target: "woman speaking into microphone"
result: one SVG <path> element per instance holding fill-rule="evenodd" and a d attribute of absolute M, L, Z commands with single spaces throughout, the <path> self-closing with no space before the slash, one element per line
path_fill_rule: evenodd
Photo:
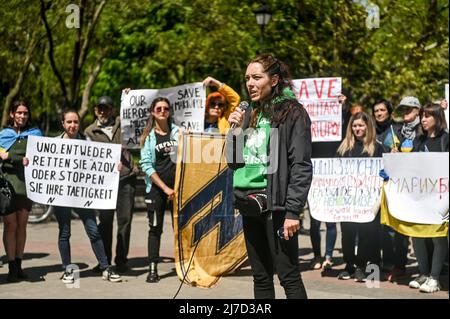
<path fill-rule="evenodd" d="M 307 295 L 300 274 L 298 259 L 298 231 L 300 227 L 299 214 L 306 202 L 312 178 L 310 120 L 305 108 L 296 100 L 292 87 L 291 77 L 285 64 L 269 54 L 262 54 L 251 60 L 247 67 L 245 76 L 247 89 L 251 98 L 251 106 L 245 113 L 238 110 L 229 115 L 230 124 L 239 128 L 230 131 L 227 137 L 227 149 L 226 154 L 229 167 L 234 170 L 234 204 L 243 217 L 243 226 L 246 245 L 254 279 L 254 295 L 256 299 L 275 299 L 273 277 L 275 269 L 288 299 L 306 299 Z"/>

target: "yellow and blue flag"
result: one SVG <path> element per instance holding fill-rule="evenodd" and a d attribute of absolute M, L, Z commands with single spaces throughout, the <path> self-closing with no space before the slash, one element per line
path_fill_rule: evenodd
<path fill-rule="evenodd" d="M 176 270 L 180 279 L 193 286 L 208 288 L 216 284 L 222 276 L 233 272 L 245 261 L 247 256 L 242 225 L 242 217 L 234 210 L 232 201 L 233 195 L 233 173 L 227 166 L 223 153 L 224 136 L 219 134 L 183 133 L 180 137 L 176 177 L 174 209 L 175 259 Z"/>

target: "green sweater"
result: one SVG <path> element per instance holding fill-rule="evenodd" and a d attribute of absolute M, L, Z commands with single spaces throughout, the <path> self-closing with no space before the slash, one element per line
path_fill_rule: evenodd
<path fill-rule="evenodd" d="M 258 116 L 256 127 L 247 137 L 243 151 L 245 166 L 236 170 L 234 174 L 233 187 L 247 189 L 259 189 L 266 188 L 267 184 L 267 175 L 268 145 L 270 133 L 270 122 L 260 114 Z"/>
<path fill-rule="evenodd" d="M 18 139 L 8 151 L 9 155 L 8 159 L 3 163 L 3 171 L 5 177 L 14 189 L 15 194 L 20 195 L 26 195 L 25 179 L 24 174 L 24 167 L 22 161 L 26 153 L 27 139 Z"/>

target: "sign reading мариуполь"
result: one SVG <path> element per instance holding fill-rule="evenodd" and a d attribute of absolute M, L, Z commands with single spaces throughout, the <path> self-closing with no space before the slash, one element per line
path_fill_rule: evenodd
<path fill-rule="evenodd" d="M 29 136 L 26 155 L 30 163 L 25 168 L 25 176 L 27 197 L 36 202 L 49 205 L 96 209 L 115 209 L 120 175 L 118 167 L 120 161 L 121 145 L 102 143 L 80 140 Z"/>

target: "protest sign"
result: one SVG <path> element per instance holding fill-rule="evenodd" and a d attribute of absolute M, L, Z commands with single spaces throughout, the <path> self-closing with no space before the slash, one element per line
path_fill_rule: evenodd
<path fill-rule="evenodd" d="M 442 224 L 444 215 L 448 212 L 449 206 L 449 153 L 422 152 L 420 153 L 392 153 L 383 154 L 383 163 L 385 171 L 390 177 L 388 182 L 384 187 L 389 213 L 396 218 L 403 221 L 422 224 Z"/>
<path fill-rule="evenodd" d="M 30 162 L 25 168 L 25 176 L 27 197 L 36 202 L 48 205 L 96 209 L 115 209 L 120 175 L 117 165 L 120 163 L 121 145 L 117 144 L 101 143 L 72 139 L 52 138 L 29 136 L 27 146 L 26 156 Z"/>
<path fill-rule="evenodd" d="M 341 106 L 338 102 L 338 97 L 341 92 L 342 80 L 340 77 L 331 77 L 329 78 L 320 78 L 298 79 L 293 81 L 295 94 L 299 102 L 303 104 L 311 119 L 311 134 L 313 142 L 338 141 L 342 140 L 342 111 Z"/>
<path fill-rule="evenodd" d="M 312 216 L 317 220 L 328 222 L 355 222 L 362 223 L 372 221 L 379 210 L 382 180 L 379 176 L 379 172 L 381 168 L 381 158 L 319 158 L 317 159 L 312 159 L 313 165 L 313 178 L 308 197 L 309 208 Z"/>
<path fill-rule="evenodd" d="M 163 89 L 154 89 L 132 90 L 127 93 L 122 92 L 120 113 L 123 144 L 126 148 L 139 148 L 140 137 L 147 123 L 150 113 L 150 106 L 153 100 L 158 97 L 164 97 L 169 100 L 173 111 L 172 116 L 176 125 L 183 127 L 193 132 L 201 132 L 204 128 L 205 96 L 206 96 L 205 88 L 201 82 L 187 84 L 175 87 Z"/>

